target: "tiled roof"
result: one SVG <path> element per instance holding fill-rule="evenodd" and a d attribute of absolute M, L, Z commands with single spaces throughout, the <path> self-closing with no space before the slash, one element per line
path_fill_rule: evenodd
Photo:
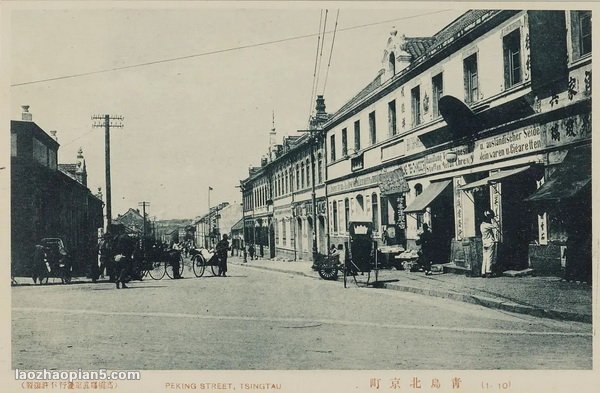
<path fill-rule="evenodd" d="M 435 42 L 435 37 L 405 37 L 405 45 L 406 45 L 405 49 L 412 57 L 414 59 L 420 56 L 425 53 L 430 46 Z"/>
<path fill-rule="evenodd" d="M 432 37 L 405 37 L 406 46 L 405 50 L 412 56 L 411 63 L 421 62 L 429 58 L 437 51 L 440 46 L 457 38 L 465 32 L 463 31 L 478 22 L 483 18 L 487 18 L 494 14 L 501 12 L 501 10 L 469 10 L 450 23 Z M 384 70 L 380 70 L 375 79 L 371 82 L 330 117 L 330 120 L 336 118 L 354 106 L 380 87 L 382 83 L 381 78 Z"/>
<path fill-rule="evenodd" d="M 458 34 L 464 29 L 475 22 L 483 16 L 488 13 L 493 12 L 500 12 L 497 10 L 469 10 L 460 16 L 437 33 L 434 36 L 436 45 L 456 36 Z"/>
<path fill-rule="evenodd" d="M 58 164 L 59 169 L 65 172 L 74 173 L 72 174 L 76 173 L 77 169 L 77 164 Z"/>

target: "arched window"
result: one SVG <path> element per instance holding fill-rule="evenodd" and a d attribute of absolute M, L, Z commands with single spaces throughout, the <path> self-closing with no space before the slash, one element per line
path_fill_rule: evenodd
<path fill-rule="evenodd" d="M 396 71 L 395 58 L 395 56 L 393 52 L 391 52 L 389 56 L 389 60 L 388 64 L 389 68 L 389 71 L 392 76 L 395 75 Z"/>
<path fill-rule="evenodd" d="M 378 197 L 376 193 L 373 193 L 371 197 L 371 201 L 372 207 L 371 205 L 373 227 L 375 231 L 379 231 L 379 214 Z"/>
<path fill-rule="evenodd" d="M 344 210 L 345 228 L 347 232 L 349 230 L 350 212 L 350 207 L 349 200 L 347 197 L 344 201 Z"/>
<path fill-rule="evenodd" d="M 336 232 L 338 231 L 338 212 L 337 201 L 333 201 L 332 206 L 333 226 L 333 231 Z"/>

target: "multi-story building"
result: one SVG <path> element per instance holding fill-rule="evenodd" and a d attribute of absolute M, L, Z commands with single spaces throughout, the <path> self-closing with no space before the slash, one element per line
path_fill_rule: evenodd
<path fill-rule="evenodd" d="M 313 252 L 325 253 L 327 248 L 327 236 L 325 186 L 325 157 L 321 126 L 328 118 L 323 97 L 317 97 L 316 115 L 311 120 L 309 130 L 301 130 L 303 135 L 284 138 L 283 145 L 275 145 L 275 127 L 271 131 L 271 141 L 268 155 L 262 159 L 261 167 L 250 168 L 249 177 L 241 181 L 244 197 L 244 211 L 246 230 L 245 236 L 247 243 L 254 243 L 259 253 L 262 246 L 264 256 L 272 258 L 276 257 L 289 260 L 310 259 Z M 313 214 L 313 192 L 316 210 Z"/>
<path fill-rule="evenodd" d="M 376 238 L 383 244 L 397 243 L 411 249 L 423 224 L 428 222 L 434 233 L 438 263 L 451 262 L 456 269 L 470 270 L 480 260 L 481 246 L 479 227 L 485 209 L 496 212 L 500 225 L 499 263 L 506 269 L 532 266 L 542 271 L 557 272 L 561 270 L 561 251 L 566 245 L 567 237 L 582 238 L 577 233 L 591 234 L 591 154 L 591 11 L 547 11 L 475 10 L 467 12 L 431 37 L 409 38 L 392 31 L 383 52 L 382 69 L 375 79 L 324 124 L 327 146 L 327 193 L 331 242 L 343 244 L 348 235 L 348 222 L 356 220 L 373 222 Z M 567 230 L 578 221 L 583 228 L 577 232 Z"/>
<path fill-rule="evenodd" d="M 11 254 L 13 275 L 30 275 L 34 247 L 43 238 L 61 238 L 70 253 L 75 274 L 86 274 L 91 264 L 97 261 L 97 250 L 98 232 L 103 226 L 103 202 L 85 186 L 85 163 L 79 171 L 78 176 L 59 169 L 58 158 L 59 143 L 34 122 L 28 106 L 24 106 L 22 121 L 11 121 Z"/>

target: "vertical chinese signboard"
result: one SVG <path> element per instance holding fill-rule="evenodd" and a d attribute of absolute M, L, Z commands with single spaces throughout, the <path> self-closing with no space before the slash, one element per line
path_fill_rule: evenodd
<path fill-rule="evenodd" d="M 456 177 L 453 179 L 454 185 L 453 189 L 454 191 L 455 221 L 455 228 L 456 240 L 458 241 L 462 240 L 464 235 L 463 228 L 463 214 L 462 193 L 463 193 L 460 189 L 461 186 L 465 184 L 462 177 Z"/>
<path fill-rule="evenodd" d="M 495 183 L 490 186 L 490 206 L 495 216 L 495 220 L 497 221 L 499 228 L 497 235 L 498 242 L 503 242 L 502 225 L 502 217 L 501 194 L 501 183 Z"/>
<path fill-rule="evenodd" d="M 538 216 L 538 241 L 540 245 L 548 245 L 547 230 L 547 213 L 545 212 Z M 537 181 L 536 181 L 538 190 L 544 183 L 545 179 L 543 178 Z"/>
<path fill-rule="evenodd" d="M 396 225 L 397 230 L 396 233 L 396 238 L 399 243 L 404 245 L 406 240 L 406 219 L 404 211 L 406 207 L 406 198 L 404 193 L 394 195 L 393 199 L 394 203 L 394 218 Z"/>

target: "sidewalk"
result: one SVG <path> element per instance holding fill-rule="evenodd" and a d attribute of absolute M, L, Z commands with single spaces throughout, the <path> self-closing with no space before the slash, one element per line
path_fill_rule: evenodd
<path fill-rule="evenodd" d="M 513 312 L 548 318 L 592 323 L 592 289 L 590 285 L 563 282 L 557 277 L 501 277 L 485 279 L 467 277 L 463 275 L 449 273 L 426 276 L 421 272 L 411 272 L 399 270 L 381 270 L 378 274 L 378 280 L 383 288 L 455 300 Z M 266 259 L 252 260 L 244 264 L 241 257 L 234 256 L 229 259 L 230 263 L 251 268 L 271 270 L 320 279 L 318 273 L 311 269 L 312 262 L 306 261 L 285 262 Z M 356 276 L 360 286 L 366 285 L 367 274 Z M 349 276 L 348 287 L 355 286 L 353 279 Z M 372 272 L 370 282 L 374 281 L 374 272 Z M 337 279 L 341 283 L 341 276 Z"/>

